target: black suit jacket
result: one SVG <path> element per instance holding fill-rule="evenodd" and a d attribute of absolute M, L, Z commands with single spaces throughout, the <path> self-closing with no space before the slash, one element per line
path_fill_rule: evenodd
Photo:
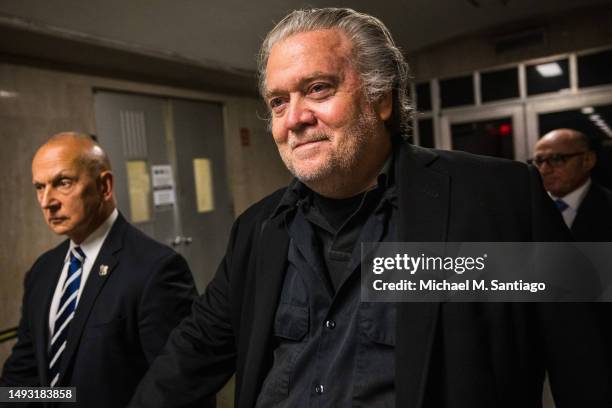
<path fill-rule="evenodd" d="M 171 249 L 151 239 L 135 228 L 119 215 L 103 244 L 84 287 L 68 334 L 67 345 L 61 359 L 61 376 L 57 386 L 75 386 L 77 390 L 77 404 L 66 404 L 71 407 L 120 407 L 126 405 L 140 380 L 165 343 L 170 332 L 189 311 L 196 292 L 192 275 L 185 260 Z M 21 319 L 18 331 L 18 340 L 4 366 L 0 383 L 4 386 L 48 386 L 48 356 L 49 330 L 48 319 L 51 300 L 64 263 L 69 244 L 68 240 L 39 257 L 26 276 Z M 104 277 L 99 274 L 101 264 L 109 267 Z"/>
<path fill-rule="evenodd" d="M 608 242 L 612 241 L 612 191 L 602 186 L 593 180 L 585 197 L 579 207 L 575 218 L 571 228 L 572 235 L 576 241 L 585 242 Z"/>
<path fill-rule="evenodd" d="M 587 193 L 579 207 L 575 218 L 571 228 L 572 235 L 575 241 L 582 242 L 612 242 L 612 192 L 608 189 L 593 180 Z M 606 303 L 601 305 L 599 311 L 605 335 L 609 342 L 612 341 L 612 326 L 609 319 L 612 315 L 612 303 Z M 608 357 L 612 365 L 612 347 L 607 347 Z"/>
<path fill-rule="evenodd" d="M 397 327 L 388 328 L 394 335 L 396 351 L 395 379 L 398 407 L 426 408 L 540 407 L 545 368 L 549 372 L 558 407 L 611 407 L 610 391 L 612 387 L 610 369 L 601 357 L 604 347 L 594 315 L 589 305 L 576 304 L 458 303 L 400 303 L 398 307 Z M 236 374 L 236 407 L 253 407 L 272 363 L 273 343 L 272 326 L 286 267 L 288 236 L 283 224 L 268 219 L 284 191 L 279 191 L 251 207 L 234 224 L 226 255 L 215 277 L 204 293 L 194 304 L 193 313 L 172 333 L 167 346 L 140 384 L 130 407 L 175 407 L 188 406 L 217 391 L 235 370 Z M 437 151 L 402 145 L 395 171 L 399 198 L 399 241 L 549 241 L 567 239 L 567 232 L 559 213 L 544 191 L 537 170 L 520 163 L 453 152 Z"/>

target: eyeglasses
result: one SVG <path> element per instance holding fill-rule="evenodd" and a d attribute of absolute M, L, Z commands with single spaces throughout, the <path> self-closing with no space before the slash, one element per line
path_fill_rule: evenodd
<path fill-rule="evenodd" d="M 539 168 L 545 163 L 552 167 L 559 167 L 563 165 L 567 160 L 573 157 L 586 153 L 586 151 L 581 152 L 572 153 L 564 154 L 553 154 L 549 156 L 537 156 L 533 158 L 527 160 L 527 164 L 532 164 Z"/>

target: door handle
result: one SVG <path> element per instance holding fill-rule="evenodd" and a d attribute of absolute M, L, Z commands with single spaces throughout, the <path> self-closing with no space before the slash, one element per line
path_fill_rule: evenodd
<path fill-rule="evenodd" d="M 193 240 L 192 237 L 176 236 L 175 238 L 170 241 L 170 243 L 172 247 L 176 247 L 182 244 L 189 245 L 191 244 Z"/>

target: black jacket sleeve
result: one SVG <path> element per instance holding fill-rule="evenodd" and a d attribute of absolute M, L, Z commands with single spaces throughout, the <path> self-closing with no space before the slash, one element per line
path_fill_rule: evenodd
<path fill-rule="evenodd" d="M 167 344 L 160 355 L 153 362 L 149 370 L 138 387 L 130 403 L 129 407 L 160 407 L 169 408 L 174 407 L 207 406 L 235 371 L 236 352 L 235 337 L 232 325 L 232 307 L 229 285 L 233 243 L 236 239 L 237 221 L 234 225 L 226 254 L 219 267 L 214 278 L 203 293 L 193 304 L 191 312 L 171 334 Z"/>
<path fill-rule="evenodd" d="M 33 341 L 31 335 L 28 308 L 32 274 L 33 267 L 26 275 L 24 282 L 24 295 L 22 301 L 22 312 L 20 322 L 18 328 L 18 339 L 10 355 L 6 361 L 0 379 L 0 386 L 41 386 L 37 368 L 37 363 Z"/>

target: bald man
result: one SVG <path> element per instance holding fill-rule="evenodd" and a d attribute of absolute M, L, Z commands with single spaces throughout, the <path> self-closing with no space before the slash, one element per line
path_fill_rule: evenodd
<path fill-rule="evenodd" d="M 76 133 L 61 133 L 54 136 L 37 151 L 32 162 L 33 185 L 46 223 L 53 232 L 69 238 L 58 246 L 39 257 L 26 276 L 18 340 L 5 364 L 0 381 L 0 386 L 76 386 L 77 403 L 72 407 L 120 407 L 126 405 L 139 381 L 163 346 L 170 332 L 187 313 L 196 294 L 194 282 L 186 261 L 171 249 L 149 238 L 128 223 L 117 210 L 113 190 L 114 180 L 107 155 L 89 136 Z"/>
<path fill-rule="evenodd" d="M 546 134 L 535 144 L 534 157 L 531 161 L 538 169 L 543 179 L 544 186 L 559 209 L 566 224 L 577 241 L 612 241 L 612 192 L 590 179 L 590 175 L 596 163 L 596 156 L 586 135 L 578 131 L 570 129 L 557 129 Z"/>

